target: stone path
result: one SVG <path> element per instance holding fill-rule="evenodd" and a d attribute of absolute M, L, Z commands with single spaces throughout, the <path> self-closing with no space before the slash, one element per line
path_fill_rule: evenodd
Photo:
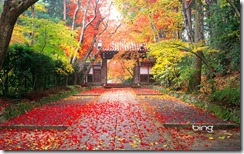
<path fill-rule="evenodd" d="M 167 150 L 174 149 L 173 143 L 170 144 L 171 141 L 166 141 L 164 137 L 165 130 L 161 125 L 155 126 L 155 121 L 140 105 L 140 101 L 130 89 L 126 89 L 122 90 L 118 90 L 110 92 L 104 94 L 96 101 L 93 103 L 97 106 L 88 114 L 83 116 L 80 120 L 69 128 L 70 135 L 69 140 L 66 140 L 61 147 L 61 150 L 70 149 L 80 149 L 84 150 L 88 149 L 101 150 L 148 150 L 152 149 L 161 150 Z M 90 136 L 83 138 L 81 144 L 72 144 L 71 146 L 67 143 L 73 143 L 75 142 L 72 137 L 73 134 L 83 134 L 86 133 Z M 78 137 L 82 139 L 82 135 Z"/>
<path fill-rule="evenodd" d="M 167 96 L 162 95 L 158 92 L 150 89 L 130 89 L 132 88 L 110 89 L 97 88 L 84 92 L 63 100 L 33 110 L 28 113 L 1 124 L 2 128 L 0 131 L 0 149 L 9 150 L 16 150 L 20 149 L 29 150 L 240 150 L 240 128 L 231 129 L 221 128 L 215 129 L 210 133 L 205 130 L 201 130 L 195 131 L 190 128 L 181 127 L 181 124 L 205 123 L 214 125 L 218 123 L 225 124 L 230 124 L 222 120 L 207 112 L 188 104 Z M 168 123 L 180 124 L 177 128 L 165 127 Z M 62 130 L 56 128 L 62 127 Z M 13 127 L 10 130 L 9 126 Z"/>

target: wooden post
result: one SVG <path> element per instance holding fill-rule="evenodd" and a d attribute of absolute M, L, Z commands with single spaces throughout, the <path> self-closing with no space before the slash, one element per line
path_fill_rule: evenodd
<path fill-rule="evenodd" d="M 139 60 L 137 63 L 138 65 L 134 67 L 134 83 L 136 84 L 140 83 L 140 71 Z"/>
<path fill-rule="evenodd" d="M 107 82 L 107 59 L 104 57 L 102 57 L 102 62 L 101 75 L 101 82 L 104 84 L 108 83 Z M 104 52 L 103 54 L 105 54 Z"/>

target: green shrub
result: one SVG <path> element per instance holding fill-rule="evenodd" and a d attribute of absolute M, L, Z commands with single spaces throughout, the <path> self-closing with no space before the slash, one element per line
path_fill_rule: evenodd
<path fill-rule="evenodd" d="M 240 96 L 241 98 L 240 91 L 240 87 L 236 88 L 230 87 L 232 86 L 228 86 L 222 89 L 223 90 L 218 90 L 213 93 L 210 97 L 210 100 L 213 102 L 215 102 L 223 104 L 230 106 L 239 106 L 240 104 Z"/>

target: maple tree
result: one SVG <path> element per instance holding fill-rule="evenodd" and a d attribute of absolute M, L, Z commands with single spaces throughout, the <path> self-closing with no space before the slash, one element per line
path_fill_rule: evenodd
<path fill-rule="evenodd" d="M 135 65 L 135 61 L 133 60 L 128 60 L 115 57 L 118 55 L 116 55 L 113 59 L 108 62 L 108 81 L 111 81 L 113 83 L 126 83 L 126 81 L 132 80 L 134 77 L 133 70 Z"/>
<path fill-rule="evenodd" d="M 13 34 L 11 41 L 13 43 L 19 42 L 20 43 L 29 43 L 33 49 L 39 52 L 46 54 L 54 60 L 60 61 L 61 65 L 57 70 L 57 73 L 63 74 L 67 75 L 73 72 L 73 67 L 69 64 L 69 60 L 67 56 L 73 53 L 78 45 L 77 40 L 72 36 L 76 36 L 76 33 L 70 30 L 70 28 L 65 25 L 65 22 L 61 21 L 55 22 L 48 19 L 41 19 L 32 15 L 33 16 L 28 16 L 28 12 L 19 17 L 18 22 L 14 29 Z M 45 7 L 42 3 L 38 3 L 33 6 L 35 9 L 36 16 L 37 15 L 47 11 Z"/>
<path fill-rule="evenodd" d="M 85 1 L 74 1 L 70 4 L 70 8 L 72 8 L 68 11 L 68 15 L 73 15 L 72 29 L 78 29 L 78 33 L 79 47 L 75 49 L 78 51 L 73 54 L 75 55 L 71 55 L 71 63 L 75 66 L 73 67 L 77 68 L 75 73 L 74 84 L 76 84 L 79 77 L 80 78 L 83 74 L 84 79 L 87 73 L 84 73 L 85 65 L 86 61 L 90 59 L 90 64 L 92 65 L 99 53 L 101 49 L 97 49 L 97 44 L 100 40 L 104 40 L 103 37 L 103 33 L 105 33 L 110 25 L 114 25 L 113 24 L 114 21 L 109 19 L 111 7 L 112 7 L 112 2 L 110 2 L 103 0 L 98 0 L 96 1 L 92 0 L 89 0 Z M 80 79 L 79 82 L 83 82 L 83 79 Z M 90 65 L 88 68 L 91 67 Z"/>
<path fill-rule="evenodd" d="M 213 54 L 214 49 L 210 50 L 214 46 L 209 46 L 208 41 L 210 35 L 216 31 L 209 32 L 207 28 L 211 28 L 210 22 L 206 27 L 207 21 L 210 17 L 210 7 L 216 2 L 210 1 L 190 1 L 186 0 L 176 1 L 166 1 L 168 0 L 159 1 L 155 0 L 149 1 L 142 0 L 128 1 L 116 0 L 116 8 L 120 11 L 124 18 L 123 20 L 123 25 L 118 33 L 121 40 L 123 36 L 127 36 L 124 40 L 136 42 L 150 42 L 149 46 L 150 50 L 156 50 L 151 52 L 154 55 L 158 55 L 154 52 L 163 52 L 166 45 L 168 50 L 175 50 L 176 47 L 172 47 L 171 43 L 180 45 L 180 49 L 171 56 L 177 57 L 182 54 L 178 52 L 184 51 L 193 54 L 191 55 L 187 54 L 187 56 L 181 60 L 170 63 L 170 57 L 161 55 L 156 57 L 156 64 L 154 70 L 160 68 L 160 60 L 165 61 L 165 59 L 169 58 L 167 66 L 173 64 L 176 66 L 179 65 L 184 65 L 185 68 L 188 68 L 188 73 L 183 73 L 187 82 L 189 80 L 188 89 L 190 93 L 199 91 L 202 83 L 201 79 L 204 67 L 204 73 L 207 74 L 209 80 L 213 80 L 216 75 L 217 68 L 213 65 L 215 63 L 208 56 Z M 220 7 L 232 7 L 232 8 L 238 17 L 239 11 L 236 6 L 239 5 L 233 1 L 220 1 L 220 3 L 215 5 L 220 5 Z M 161 75 L 161 81 L 163 82 L 168 73 L 174 74 L 174 71 L 169 69 L 166 72 L 161 69 L 162 72 L 158 71 L 154 73 L 158 80 Z M 179 43 L 179 39 L 190 42 L 185 46 L 184 42 Z M 167 46 L 168 40 L 171 40 L 169 45 Z M 216 42 L 216 39 L 212 38 L 213 42 Z M 207 14 L 202 13 L 205 9 Z M 235 35 L 238 30 L 231 34 Z M 179 74 L 175 74 L 177 79 Z M 182 45 L 185 47 L 181 49 Z M 192 66 L 193 68 L 189 70 Z M 192 18 L 194 14 L 194 18 Z M 192 65 L 190 61 L 192 61 Z"/>
<path fill-rule="evenodd" d="M 68 59 L 65 55 L 65 50 L 67 55 L 71 54 L 74 50 L 75 46 L 78 46 L 78 43 L 72 36 L 76 35 L 76 33 L 71 31 L 68 27 L 65 26 L 64 22 L 60 21 L 57 23 L 54 22 L 46 19 L 42 19 L 34 18 L 26 16 L 21 16 L 19 21 L 20 23 L 16 25 L 13 33 L 12 42 L 27 43 L 32 44 L 34 50 L 45 53 L 54 58 L 56 55 L 56 58 L 61 58 L 62 57 Z M 33 21 L 36 25 L 32 25 Z M 28 34 L 32 33 L 34 36 Z M 36 43 L 31 43 L 31 42 L 35 42 Z"/>
<path fill-rule="evenodd" d="M 177 10 L 180 8 L 180 3 L 177 1 L 142 1 L 144 0 L 138 1 L 127 1 L 115 0 L 117 10 L 119 10 L 123 17 L 122 21 L 122 25 L 115 35 L 114 39 L 115 41 L 124 43 L 128 42 L 132 42 L 137 44 L 141 44 L 142 46 L 147 47 L 145 45 L 150 42 L 155 43 L 164 40 L 172 38 L 180 38 L 180 31 L 182 27 L 181 24 L 182 16 L 180 11 Z M 135 66 L 137 62 L 139 57 L 136 53 L 138 51 L 130 50 L 120 50 L 119 54 L 123 55 L 124 54 L 136 55 L 138 56 L 132 57 L 134 66 Z M 149 61 L 150 57 L 146 57 L 143 59 L 140 58 L 140 61 Z M 115 56 L 112 60 L 118 59 L 119 56 Z M 132 68 L 132 66 L 129 67 Z"/>
<path fill-rule="evenodd" d="M 183 73 L 183 70 L 179 67 L 179 63 L 181 62 L 183 58 L 189 55 L 189 53 L 186 53 L 183 49 L 188 46 L 188 44 L 181 41 L 182 40 L 175 41 L 177 40 L 166 40 L 168 41 L 159 42 L 155 44 L 149 44 L 149 48 L 150 48 L 149 54 L 157 58 L 156 62 L 153 68 L 152 69 L 152 73 L 156 75 L 155 76 L 156 80 L 162 84 L 166 84 L 167 86 L 168 87 L 174 84 L 173 80 L 180 78 L 180 72 Z"/>
<path fill-rule="evenodd" d="M 142 0 L 138 1 L 126 1 L 116 0 L 116 5 L 118 9 L 122 14 L 127 22 L 131 35 L 137 36 L 136 39 L 146 41 L 156 42 L 162 39 L 167 38 L 176 37 L 176 31 L 180 30 L 180 23 L 182 18 L 181 16 L 181 12 L 177 11 L 180 6 L 179 2 L 175 0 L 173 1 L 146 1 Z M 142 39 L 138 39 L 141 38 L 142 36 Z"/>

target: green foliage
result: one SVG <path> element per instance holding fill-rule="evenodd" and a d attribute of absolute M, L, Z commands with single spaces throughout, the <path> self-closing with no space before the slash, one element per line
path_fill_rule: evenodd
<path fill-rule="evenodd" d="M 217 63 L 213 60 L 213 55 L 219 53 L 215 50 L 206 46 L 203 42 L 195 43 L 184 42 L 180 40 L 171 39 L 173 40 L 166 40 L 153 44 L 149 44 L 150 49 L 149 54 L 153 56 L 157 60 L 152 70 L 152 72 L 156 81 L 173 89 L 181 89 L 186 87 L 192 77 L 192 74 L 197 70 L 192 67 L 193 57 L 196 56 L 196 52 L 201 51 L 206 54 L 209 61 L 204 61 L 203 64 L 205 64 L 203 73 L 208 74 L 213 74 L 212 68 L 216 69 Z"/>
<path fill-rule="evenodd" d="M 123 84 L 132 84 L 134 80 L 134 78 L 129 78 L 125 80 L 124 79 Z"/>
<path fill-rule="evenodd" d="M 239 111 L 236 109 L 232 109 L 228 108 L 215 104 L 209 103 L 207 107 L 207 110 L 214 114 L 220 118 L 230 121 L 234 121 L 236 124 L 240 125 L 241 120 L 240 111 Z M 198 104 L 201 104 L 201 103 L 198 102 Z M 196 105 L 198 106 L 200 105 Z"/>
<path fill-rule="evenodd" d="M 188 82 L 188 81 L 190 78 L 192 74 L 195 70 L 193 69 L 191 65 L 192 61 L 192 56 L 186 56 L 182 58 L 181 62 L 179 62 L 177 66 L 178 74 L 175 78 L 174 77 L 172 81 L 173 85 L 172 84 L 173 88 L 173 89 L 177 89 L 178 88 L 182 89 L 182 88 L 187 86 Z"/>
<path fill-rule="evenodd" d="M 42 18 L 57 22 L 63 18 L 63 0 L 38 0 L 38 1 L 34 6 L 35 12 L 35 16 L 40 19 L 41 18 Z M 28 14 L 30 17 L 32 13 L 32 11 L 30 8 L 24 12 L 24 14 Z"/>
<path fill-rule="evenodd" d="M 46 0 L 46 1 L 41 0 L 34 5 L 35 12 L 35 16 L 32 15 L 32 10 L 27 10 L 19 19 L 13 33 L 13 42 L 28 43 L 31 45 L 34 50 L 41 52 L 47 55 L 53 59 L 62 61 L 63 65 L 62 68 L 66 68 L 69 70 L 58 69 L 57 72 L 66 74 L 73 71 L 69 65 L 67 61 L 69 61 L 69 57 L 66 55 L 72 55 L 75 50 L 78 46 L 78 42 L 75 38 L 77 33 L 69 28 L 64 21 L 59 20 L 55 20 L 49 17 L 45 17 L 45 14 L 50 11 L 50 3 L 54 3 L 54 1 L 50 1 Z M 55 1 L 55 4 L 58 3 L 62 4 L 63 1 Z M 52 6 L 53 8 L 58 6 Z"/>
<path fill-rule="evenodd" d="M 73 65 L 70 65 L 69 61 L 66 60 L 66 61 L 57 60 L 56 63 L 56 73 L 59 74 L 67 76 L 68 75 L 74 72 L 74 70 L 72 66 Z"/>
<path fill-rule="evenodd" d="M 240 92 L 241 94 L 240 86 L 236 88 L 235 88 L 231 86 L 227 86 L 222 89 L 223 90 L 218 90 L 213 93 L 210 97 L 210 100 L 213 102 L 217 102 L 224 105 L 231 106 L 240 106 L 240 101 L 241 97 Z"/>
<path fill-rule="evenodd" d="M 42 2 L 40 3 L 44 3 L 47 9 L 47 11 L 45 15 L 48 16 L 49 16 L 50 19 L 59 19 L 59 20 L 63 18 L 63 0 L 41 0 Z"/>
<path fill-rule="evenodd" d="M 2 13 L 3 5 L 3 3 L 4 5 L 3 0 L 0 0 L 0 15 Z"/>
<path fill-rule="evenodd" d="M 240 19 L 235 13 L 234 9 L 227 2 L 221 1 L 220 0 L 220 4 L 215 4 L 211 5 L 210 10 L 211 15 L 208 19 L 207 21 L 209 26 L 209 30 L 210 36 L 209 44 L 211 47 L 220 51 L 217 57 L 217 59 L 219 62 L 217 68 L 217 72 L 223 74 L 229 73 L 231 70 L 235 70 L 240 71 Z M 237 8 L 240 8 L 240 2 L 236 1 L 235 5 L 236 3 Z"/>
<path fill-rule="evenodd" d="M 156 58 L 156 62 L 152 69 L 152 73 L 154 74 L 154 78 L 159 82 L 162 84 L 166 84 L 168 86 L 175 85 L 180 87 L 180 86 L 189 76 L 190 70 L 188 66 L 189 62 L 187 55 L 189 55 L 184 48 L 188 48 L 188 43 L 180 41 L 181 40 L 166 40 L 168 41 L 163 41 L 153 44 L 149 45 L 150 51 L 148 53 Z"/>
<path fill-rule="evenodd" d="M 53 74 L 55 69 L 54 61 L 49 57 L 43 54 L 36 52 L 35 52 L 27 45 L 13 44 L 9 49 L 9 54 L 7 57 L 9 61 L 8 62 L 10 63 L 5 63 L 4 66 L 8 66 L 12 67 L 11 72 L 12 74 L 8 77 L 14 78 L 13 87 L 16 85 L 21 88 L 21 85 L 27 84 L 28 83 L 23 83 L 23 78 L 25 82 L 29 81 L 29 84 L 31 84 L 33 89 L 37 89 L 38 87 L 42 86 L 44 78 L 49 75 Z M 22 89 L 17 88 L 21 91 Z"/>
<path fill-rule="evenodd" d="M 54 60 L 45 54 L 38 52 L 34 52 L 32 48 L 27 44 L 23 45 L 19 44 L 14 44 L 9 47 L 8 53 L 4 62 L 3 69 L 0 73 L 2 95 L 16 97 L 21 97 L 32 90 L 37 91 L 41 89 L 46 89 L 62 85 L 64 85 L 66 80 L 65 78 L 68 74 L 72 73 L 73 69 L 71 65 L 66 61 Z"/>
<path fill-rule="evenodd" d="M 27 15 L 21 16 L 14 32 L 19 38 L 15 38 L 15 42 L 23 42 L 23 40 L 26 40 L 26 43 L 30 44 L 33 50 L 38 51 L 33 58 L 32 56 L 31 59 L 32 61 L 29 60 L 29 63 L 33 65 L 33 67 L 38 68 L 40 67 L 40 69 L 34 69 L 36 74 L 44 73 L 48 74 L 52 74 L 57 73 L 57 76 L 54 78 L 62 78 L 64 81 L 64 77 L 73 72 L 73 67 L 69 62 L 69 58 L 67 55 L 77 51 L 74 50 L 78 45 L 76 38 L 75 40 L 76 33 L 68 28 L 63 21 L 55 22 L 51 20 L 35 18 L 32 18 Z M 37 79 L 46 80 L 50 80 L 50 77 L 41 77 Z M 45 60 L 41 57 L 44 56 L 44 55 L 50 58 Z M 39 10 L 43 10 L 42 5 L 40 5 Z M 44 88 L 49 87 L 53 87 L 49 84 Z M 40 65 L 46 65 L 45 67 L 37 66 Z M 54 83 L 59 82 L 58 79 Z M 45 81 L 39 82 L 36 83 L 42 83 Z M 64 85 L 64 82 L 59 83 Z M 46 70 L 42 70 L 43 67 Z M 50 68 L 54 68 L 51 71 Z M 53 64 L 50 64 L 51 61 Z M 54 65 L 56 66 L 50 66 Z M 25 70 L 27 69 L 22 69 Z"/>
<path fill-rule="evenodd" d="M 65 54 L 64 50 L 65 51 L 70 54 L 76 50 L 74 50 L 78 45 L 78 43 L 75 37 L 77 35 L 75 31 L 71 31 L 65 24 L 65 22 L 61 21 L 57 22 L 57 23 L 53 21 L 45 19 L 31 18 L 27 16 L 22 16 L 17 24 L 23 28 L 19 28 L 26 39 L 27 39 L 29 44 L 33 44 L 33 49 L 42 52 L 55 59 L 62 59 L 67 60 L 68 58 Z M 35 43 L 30 43 L 33 42 Z"/>

